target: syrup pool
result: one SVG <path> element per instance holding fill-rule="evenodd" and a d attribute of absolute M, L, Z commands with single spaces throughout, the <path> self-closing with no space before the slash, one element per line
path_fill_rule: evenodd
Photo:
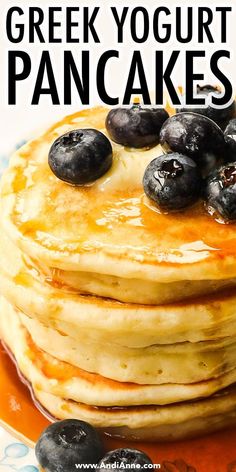
<path fill-rule="evenodd" d="M 236 472 L 236 429 L 230 430 L 191 440 L 172 443 L 129 443 L 121 439 L 113 439 L 104 434 L 105 449 L 109 450 L 121 447 L 131 447 L 140 449 L 146 452 L 152 459 L 154 463 L 161 464 L 161 470 L 164 472 Z M 31 395 L 30 389 L 26 385 L 18 372 L 15 364 L 3 346 L 0 343 L 0 423 L 13 434 L 18 438 L 30 445 L 34 445 L 44 428 L 49 425 L 50 421 L 46 414 L 34 401 Z M 193 466 L 191 468 L 186 465 Z"/>

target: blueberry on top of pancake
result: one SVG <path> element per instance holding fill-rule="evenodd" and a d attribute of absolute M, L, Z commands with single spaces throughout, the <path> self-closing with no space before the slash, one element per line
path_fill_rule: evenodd
<path fill-rule="evenodd" d="M 226 123 L 235 116 L 236 108 L 235 103 L 235 99 L 231 104 L 226 106 L 223 108 L 215 108 L 208 103 L 206 107 L 202 107 L 196 106 L 190 108 L 182 107 L 176 110 L 177 113 L 188 112 L 192 112 L 204 115 L 212 120 L 216 123 L 223 129 L 224 129 Z M 214 86 L 208 84 L 203 86 L 197 85 L 197 95 L 202 95 L 206 97 L 206 104 L 207 102 L 207 98 L 210 94 L 219 95 L 221 94 L 221 90 Z"/>
<path fill-rule="evenodd" d="M 108 114 L 106 120 L 106 127 L 110 137 L 115 142 L 122 145 L 135 148 L 141 148 L 153 145 L 158 144 L 160 129 L 169 116 L 166 110 L 159 108 L 143 107 L 139 104 L 135 104 L 129 108 L 122 107 L 112 109 Z"/>
<path fill-rule="evenodd" d="M 224 162 L 225 146 L 224 136 L 222 131 L 217 124 L 205 116 L 195 113 L 191 113 L 181 113 L 171 116 L 164 124 L 160 132 L 160 143 L 165 151 L 169 152 L 169 151 L 182 153 L 195 160 L 201 169 L 204 176 L 209 174 L 216 166 Z"/>
<path fill-rule="evenodd" d="M 226 158 L 227 162 L 232 162 L 236 161 L 236 118 L 233 118 L 233 119 L 229 121 L 225 129 L 224 134 L 226 146 Z"/>
<path fill-rule="evenodd" d="M 207 204 L 210 211 L 212 209 L 218 213 L 226 220 L 236 220 L 236 161 L 220 168 L 208 179 L 206 187 L 206 194 Z"/>
<path fill-rule="evenodd" d="M 75 129 L 77 130 L 72 130 L 56 139 L 52 145 L 49 152 L 49 165 L 54 174 L 60 179 L 71 184 L 84 184 L 92 182 L 106 173 L 112 165 L 112 149 L 109 139 L 102 133 L 95 129 Z"/>
<path fill-rule="evenodd" d="M 156 203 L 162 210 L 173 211 L 182 209 L 196 202 L 200 194 L 202 181 L 200 172 L 195 162 L 190 158 L 178 153 L 171 153 L 155 158 L 148 166 L 145 171 L 143 180 L 144 190 L 147 196 Z"/>

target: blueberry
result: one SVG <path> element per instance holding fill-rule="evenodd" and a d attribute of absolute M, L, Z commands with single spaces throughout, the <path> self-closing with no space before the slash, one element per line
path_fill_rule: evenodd
<path fill-rule="evenodd" d="M 143 183 L 145 194 L 159 206 L 163 211 L 175 211 L 186 207 L 194 203 L 200 196 L 202 185 L 202 181 L 199 169 L 194 161 L 190 158 L 184 155 L 177 153 L 172 153 L 168 154 L 165 154 L 152 160 L 144 172 Z"/>
<path fill-rule="evenodd" d="M 226 145 L 226 158 L 227 162 L 232 162 L 236 161 L 236 118 L 230 120 L 224 132 L 225 139 Z"/>
<path fill-rule="evenodd" d="M 210 176 L 206 183 L 206 201 L 207 207 L 209 212 L 212 213 L 212 210 L 217 213 L 225 219 L 231 221 L 236 220 L 236 162 L 223 166 L 214 172 L 212 176 Z"/>
<path fill-rule="evenodd" d="M 182 108 L 176 110 L 177 113 L 182 112 L 192 112 L 196 113 L 201 114 L 211 119 L 216 123 L 222 128 L 224 128 L 226 123 L 235 116 L 236 107 L 235 106 L 235 100 L 233 103 L 223 108 L 215 108 L 208 104 L 205 108 L 201 108 L 197 106 L 189 108 L 182 107 Z M 205 85 L 203 86 L 197 85 L 197 94 L 206 95 L 206 105 L 207 103 L 207 97 L 212 93 L 216 94 L 220 94 L 222 92 L 218 88 L 210 85 Z"/>
<path fill-rule="evenodd" d="M 101 472 L 106 470 L 115 470 L 116 472 L 123 471 L 126 469 L 137 470 L 144 470 L 145 465 L 153 465 L 153 463 L 149 457 L 144 453 L 138 450 L 126 448 L 121 448 L 107 453 L 97 466 L 97 470 Z M 150 471 L 150 466 L 148 468 Z"/>
<path fill-rule="evenodd" d="M 94 181 L 106 173 L 112 164 L 112 150 L 111 143 L 105 135 L 96 129 L 76 129 L 65 134 L 56 139 L 52 145 L 49 152 L 49 165 L 53 173 L 60 179 L 68 183 L 78 185 L 89 183 Z"/>
<path fill-rule="evenodd" d="M 164 109 L 147 107 L 143 109 L 139 104 L 126 109 L 124 107 L 112 109 L 108 114 L 106 120 L 106 127 L 111 139 L 117 143 L 130 147 L 139 148 L 156 144 L 159 142 L 159 133 L 163 124 L 169 116 L 167 112 Z"/>
<path fill-rule="evenodd" d="M 160 132 L 160 142 L 164 150 L 182 153 L 192 158 L 201 168 L 204 175 L 208 175 L 216 166 L 224 162 L 225 154 L 225 144 L 223 132 L 214 122 L 205 116 L 194 113 L 179 113 L 169 118 L 164 124 Z"/>
<path fill-rule="evenodd" d="M 73 419 L 56 422 L 47 427 L 38 440 L 35 450 L 37 459 L 41 467 L 47 472 L 70 472 L 75 469 L 75 464 L 79 464 L 83 465 L 90 464 L 96 464 L 103 457 L 104 451 L 102 444 L 97 432 L 92 426 L 85 422 Z"/>

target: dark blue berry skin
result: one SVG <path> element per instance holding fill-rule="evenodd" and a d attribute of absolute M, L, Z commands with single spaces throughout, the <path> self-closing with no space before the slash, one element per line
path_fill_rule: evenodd
<path fill-rule="evenodd" d="M 52 171 L 59 179 L 71 184 L 77 185 L 81 185 L 93 182 L 107 172 L 111 166 L 112 162 L 112 147 L 110 142 L 104 134 L 95 129 L 77 129 L 67 133 L 55 140 L 50 149 L 48 161 Z"/>
<path fill-rule="evenodd" d="M 236 118 L 232 119 L 232 121 L 231 119 L 225 129 L 224 133 L 226 145 L 226 154 L 225 152 L 227 162 L 232 162 L 236 161 Z"/>
<path fill-rule="evenodd" d="M 125 448 L 121 448 L 107 453 L 97 466 L 97 471 L 100 472 L 110 470 L 114 470 L 118 472 L 126 470 L 144 470 L 144 465 L 153 465 L 153 463 L 149 457 L 144 453 L 138 450 Z M 112 465 L 112 464 L 116 464 L 116 468 L 109 468 L 107 467 Z M 119 467 L 120 463 L 121 464 L 125 465 L 122 468 L 122 465 Z"/>
<path fill-rule="evenodd" d="M 169 116 L 167 112 L 164 109 L 147 107 L 143 108 L 139 105 L 134 105 L 129 108 L 122 107 L 112 109 L 108 114 L 106 120 L 106 127 L 110 137 L 115 142 L 128 147 L 139 148 L 151 146 L 158 143 L 160 130 L 163 124 Z"/>
<path fill-rule="evenodd" d="M 203 108 L 197 107 L 197 106 L 189 108 L 182 107 L 176 110 L 177 113 L 186 112 L 192 112 L 204 115 L 212 120 L 216 123 L 223 129 L 225 128 L 227 122 L 235 116 L 236 111 L 235 100 L 233 103 L 223 108 L 215 108 L 209 105 Z M 199 86 L 198 84 L 197 89 L 197 93 L 207 97 L 210 93 L 219 94 L 222 92 L 218 88 L 210 85 Z M 207 104 L 207 99 L 206 102 Z"/>
<path fill-rule="evenodd" d="M 184 155 L 177 153 L 168 153 L 154 159 L 146 168 L 143 179 L 143 186 L 146 195 L 157 204 L 160 209 L 168 212 L 180 210 L 196 202 L 201 193 L 202 185 L 202 180 L 200 172 L 195 162 L 190 158 Z"/>
<path fill-rule="evenodd" d="M 65 420 L 53 423 L 42 433 L 36 445 L 35 452 L 40 466 L 47 472 L 71 472 L 75 470 L 75 464 L 97 464 L 104 454 L 104 450 L 98 434 L 92 426 L 82 421 L 72 419 L 70 420 Z"/>
<path fill-rule="evenodd" d="M 169 118 L 164 124 L 160 132 L 160 143 L 164 150 L 182 153 L 192 158 L 199 166 L 202 170 L 204 176 L 208 175 L 216 166 L 224 163 L 225 155 L 225 142 L 222 130 L 211 120 L 205 116 L 194 113 L 179 113 Z"/>
<path fill-rule="evenodd" d="M 206 183 L 205 195 L 206 199 L 206 204 L 208 209 L 210 213 L 212 213 L 212 209 L 219 215 L 223 217 L 227 221 L 236 221 L 236 162 L 223 166 L 214 172 L 212 176 L 210 176 Z"/>

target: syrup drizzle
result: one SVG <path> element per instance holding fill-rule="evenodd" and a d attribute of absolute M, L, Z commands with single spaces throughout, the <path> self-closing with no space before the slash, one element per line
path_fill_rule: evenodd
<path fill-rule="evenodd" d="M 6 352 L 13 364 L 14 364 L 18 377 L 23 384 L 28 388 L 33 403 L 42 414 L 47 419 L 51 422 L 58 420 L 48 412 L 40 403 L 37 399 L 35 395 L 31 384 L 26 378 L 20 370 L 14 355 L 4 342 L 5 341 L 1 341 L 3 348 Z"/>

